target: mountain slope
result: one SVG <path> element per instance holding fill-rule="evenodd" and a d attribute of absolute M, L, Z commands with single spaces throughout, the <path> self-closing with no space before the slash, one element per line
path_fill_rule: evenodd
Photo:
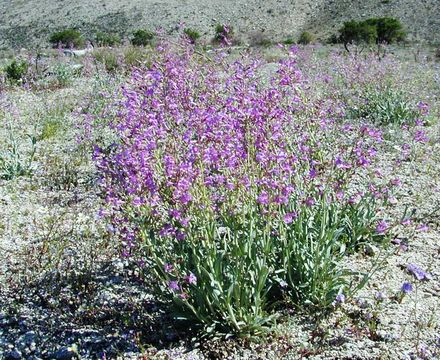
<path fill-rule="evenodd" d="M 187 26 L 197 29 L 209 39 L 212 35 L 214 25 L 220 22 L 232 25 L 244 40 L 261 36 L 274 40 L 281 40 L 291 36 L 295 37 L 304 30 L 309 30 L 323 39 L 336 32 L 343 22 L 350 19 L 359 19 L 377 16 L 392 16 L 400 19 L 408 30 L 410 39 L 440 42 L 440 0 L 276 0 L 161 0 L 96 0 L 92 1 L 82 0 L 0 0 L 0 47 L 45 46 L 50 33 L 68 27 L 75 27 L 90 35 L 99 30 L 117 32 L 124 35 L 138 28 L 162 28 L 166 33 L 174 34 L 182 21 Z"/>

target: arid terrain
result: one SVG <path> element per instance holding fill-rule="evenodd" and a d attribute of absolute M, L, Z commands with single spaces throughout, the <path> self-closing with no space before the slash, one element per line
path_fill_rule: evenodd
<path fill-rule="evenodd" d="M 267 0 L 245 1 L 225 0 L 221 1 L 207 0 L 202 1 L 190 0 L 181 1 L 171 0 L 162 1 L 146 0 L 120 1 L 110 0 L 85 1 L 19 0 L 0 0 L 0 47 L 31 47 L 37 45 L 45 45 L 50 34 L 65 27 L 76 27 L 86 34 L 91 34 L 97 30 L 114 32 L 127 36 L 133 29 L 144 28 L 155 29 L 160 28 L 167 33 L 176 35 L 181 24 L 197 29 L 208 38 L 212 36 L 214 27 L 218 22 L 233 25 L 237 33 L 244 42 L 250 42 L 254 39 L 264 37 L 273 41 L 281 41 L 289 37 L 296 37 L 303 31 L 309 31 L 326 41 L 347 20 L 360 20 L 368 17 L 381 16 L 390 16 L 400 19 L 409 32 L 409 40 L 426 41 L 434 43 L 440 43 L 440 3 L 436 0 L 297 0 Z"/>

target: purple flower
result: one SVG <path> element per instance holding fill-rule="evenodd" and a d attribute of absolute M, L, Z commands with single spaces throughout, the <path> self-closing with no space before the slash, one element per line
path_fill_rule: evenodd
<path fill-rule="evenodd" d="M 164 265 L 164 269 L 165 273 L 169 273 L 173 271 L 174 268 L 172 264 L 166 263 Z"/>
<path fill-rule="evenodd" d="M 424 102 L 420 101 L 417 106 L 420 112 L 423 116 L 425 116 L 429 114 L 430 106 L 429 104 Z"/>
<path fill-rule="evenodd" d="M 337 304 L 338 303 L 345 303 L 346 298 L 344 294 L 342 293 L 341 293 L 337 295 L 335 300 Z"/>
<path fill-rule="evenodd" d="M 404 282 L 402 285 L 401 290 L 401 292 L 405 294 L 409 294 L 413 289 L 412 284 L 408 282 Z"/>
<path fill-rule="evenodd" d="M 391 184 L 394 186 L 400 186 L 401 184 L 401 180 L 399 178 L 395 178 L 391 180 Z"/>
<path fill-rule="evenodd" d="M 380 291 L 378 291 L 375 295 L 375 299 L 380 302 L 380 301 L 384 301 L 386 297 L 385 293 L 384 293 Z"/>
<path fill-rule="evenodd" d="M 420 224 L 416 229 L 417 231 L 424 232 L 428 231 L 429 229 L 428 225 L 424 224 Z"/>
<path fill-rule="evenodd" d="M 432 278 L 431 275 L 424 271 L 418 266 L 415 264 L 412 263 L 407 265 L 407 271 L 411 273 L 417 280 L 429 280 Z"/>
<path fill-rule="evenodd" d="M 263 205 L 268 205 L 269 203 L 269 196 L 267 192 L 266 191 L 262 191 L 258 197 L 257 200 L 257 202 Z"/>
<path fill-rule="evenodd" d="M 309 207 L 313 206 L 315 204 L 315 200 L 311 197 L 308 197 L 305 201 L 305 205 Z"/>
<path fill-rule="evenodd" d="M 171 280 L 173 281 L 169 281 L 168 284 L 169 289 L 173 291 L 178 291 L 180 288 L 178 282 L 179 281 L 177 281 Z"/>
<path fill-rule="evenodd" d="M 382 221 L 379 222 L 376 228 L 376 232 L 380 235 L 383 235 L 388 230 L 389 226 L 386 222 L 382 220 Z"/>
<path fill-rule="evenodd" d="M 185 281 L 186 280 L 188 284 L 194 284 L 194 286 L 197 282 L 197 277 L 192 273 L 191 273 L 185 277 Z"/>
<path fill-rule="evenodd" d="M 289 224 L 293 222 L 298 216 L 296 212 L 294 211 L 295 212 L 290 212 L 285 214 L 283 218 L 284 222 L 287 224 Z"/>
<path fill-rule="evenodd" d="M 424 130 L 417 130 L 415 134 L 414 139 L 416 142 L 425 143 L 429 141 L 429 139 L 426 134 Z"/>

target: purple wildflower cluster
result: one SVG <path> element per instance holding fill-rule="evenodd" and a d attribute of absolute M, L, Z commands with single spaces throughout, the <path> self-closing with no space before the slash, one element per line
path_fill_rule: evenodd
<path fill-rule="evenodd" d="M 191 303 L 191 293 L 197 286 L 204 286 L 204 270 L 188 266 L 182 249 L 188 244 L 203 246 L 206 239 L 216 239 L 222 244 L 226 236 L 233 240 L 249 227 L 249 216 L 256 216 L 261 238 L 266 230 L 275 239 L 283 233 L 282 227 L 292 227 L 304 213 L 331 203 L 341 208 L 353 207 L 367 197 L 382 200 L 389 197 L 388 188 L 366 181 L 353 192 L 349 185 L 358 171 L 374 173 L 373 163 L 382 139 L 381 132 L 372 126 L 343 124 L 340 104 L 332 99 L 305 98 L 307 80 L 298 68 L 296 49 L 292 48 L 290 54 L 279 63 L 278 70 L 268 83 L 261 81 L 259 75 L 265 63 L 249 60 L 233 61 L 219 55 L 219 61 L 203 62 L 189 49 L 182 55 L 165 48 L 160 60 L 150 67 L 134 70 L 130 83 L 123 88 L 124 97 L 117 120 L 112 125 L 119 138 L 119 143 L 106 150 L 96 147 L 95 158 L 102 175 L 101 184 L 104 190 L 113 227 L 124 243 L 126 255 L 135 255 L 137 246 L 147 240 L 150 247 L 146 252 L 158 266 L 156 272 L 164 279 L 168 289 L 183 300 Z M 229 235 L 230 225 L 241 221 L 243 225 L 235 235 Z M 377 224 L 377 232 L 384 235 L 389 225 L 382 221 Z M 223 245 L 216 245 L 213 251 L 220 251 Z M 376 225 L 368 224 L 373 232 Z M 265 244 L 260 251 L 268 251 Z"/>

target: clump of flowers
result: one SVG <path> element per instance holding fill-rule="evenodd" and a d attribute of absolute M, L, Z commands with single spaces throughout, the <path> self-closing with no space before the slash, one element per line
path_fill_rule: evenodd
<path fill-rule="evenodd" d="M 221 56 L 219 62 L 202 62 L 189 48 L 182 54 L 165 46 L 160 60 L 148 67 L 135 70 L 130 83 L 123 88 L 124 99 L 118 119 L 112 125 L 120 140 L 109 149 L 96 148 L 95 154 L 108 207 L 107 213 L 125 248 L 124 255 L 138 257 L 155 276 L 161 288 L 160 295 L 171 297 L 184 316 L 194 318 L 208 331 L 239 334 L 259 333 L 274 320 L 275 314 L 269 313 L 269 306 L 287 293 L 296 303 L 329 306 L 339 293 L 349 294 L 349 271 L 340 267 L 339 260 L 361 242 L 385 236 L 389 228 L 377 215 L 377 207 L 388 198 L 387 188 L 371 183 L 368 176 L 381 140 L 381 132 L 366 125 L 352 126 L 340 122 L 340 109 L 333 109 L 330 102 L 304 99 L 305 80 L 297 65 L 295 48 L 279 64 L 279 69 L 268 84 L 262 84 L 258 75 L 263 63 L 246 59 L 233 61 Z M 359 171 L 363 172 L 363 181 L 353 189 L 351 185 Z"/>

